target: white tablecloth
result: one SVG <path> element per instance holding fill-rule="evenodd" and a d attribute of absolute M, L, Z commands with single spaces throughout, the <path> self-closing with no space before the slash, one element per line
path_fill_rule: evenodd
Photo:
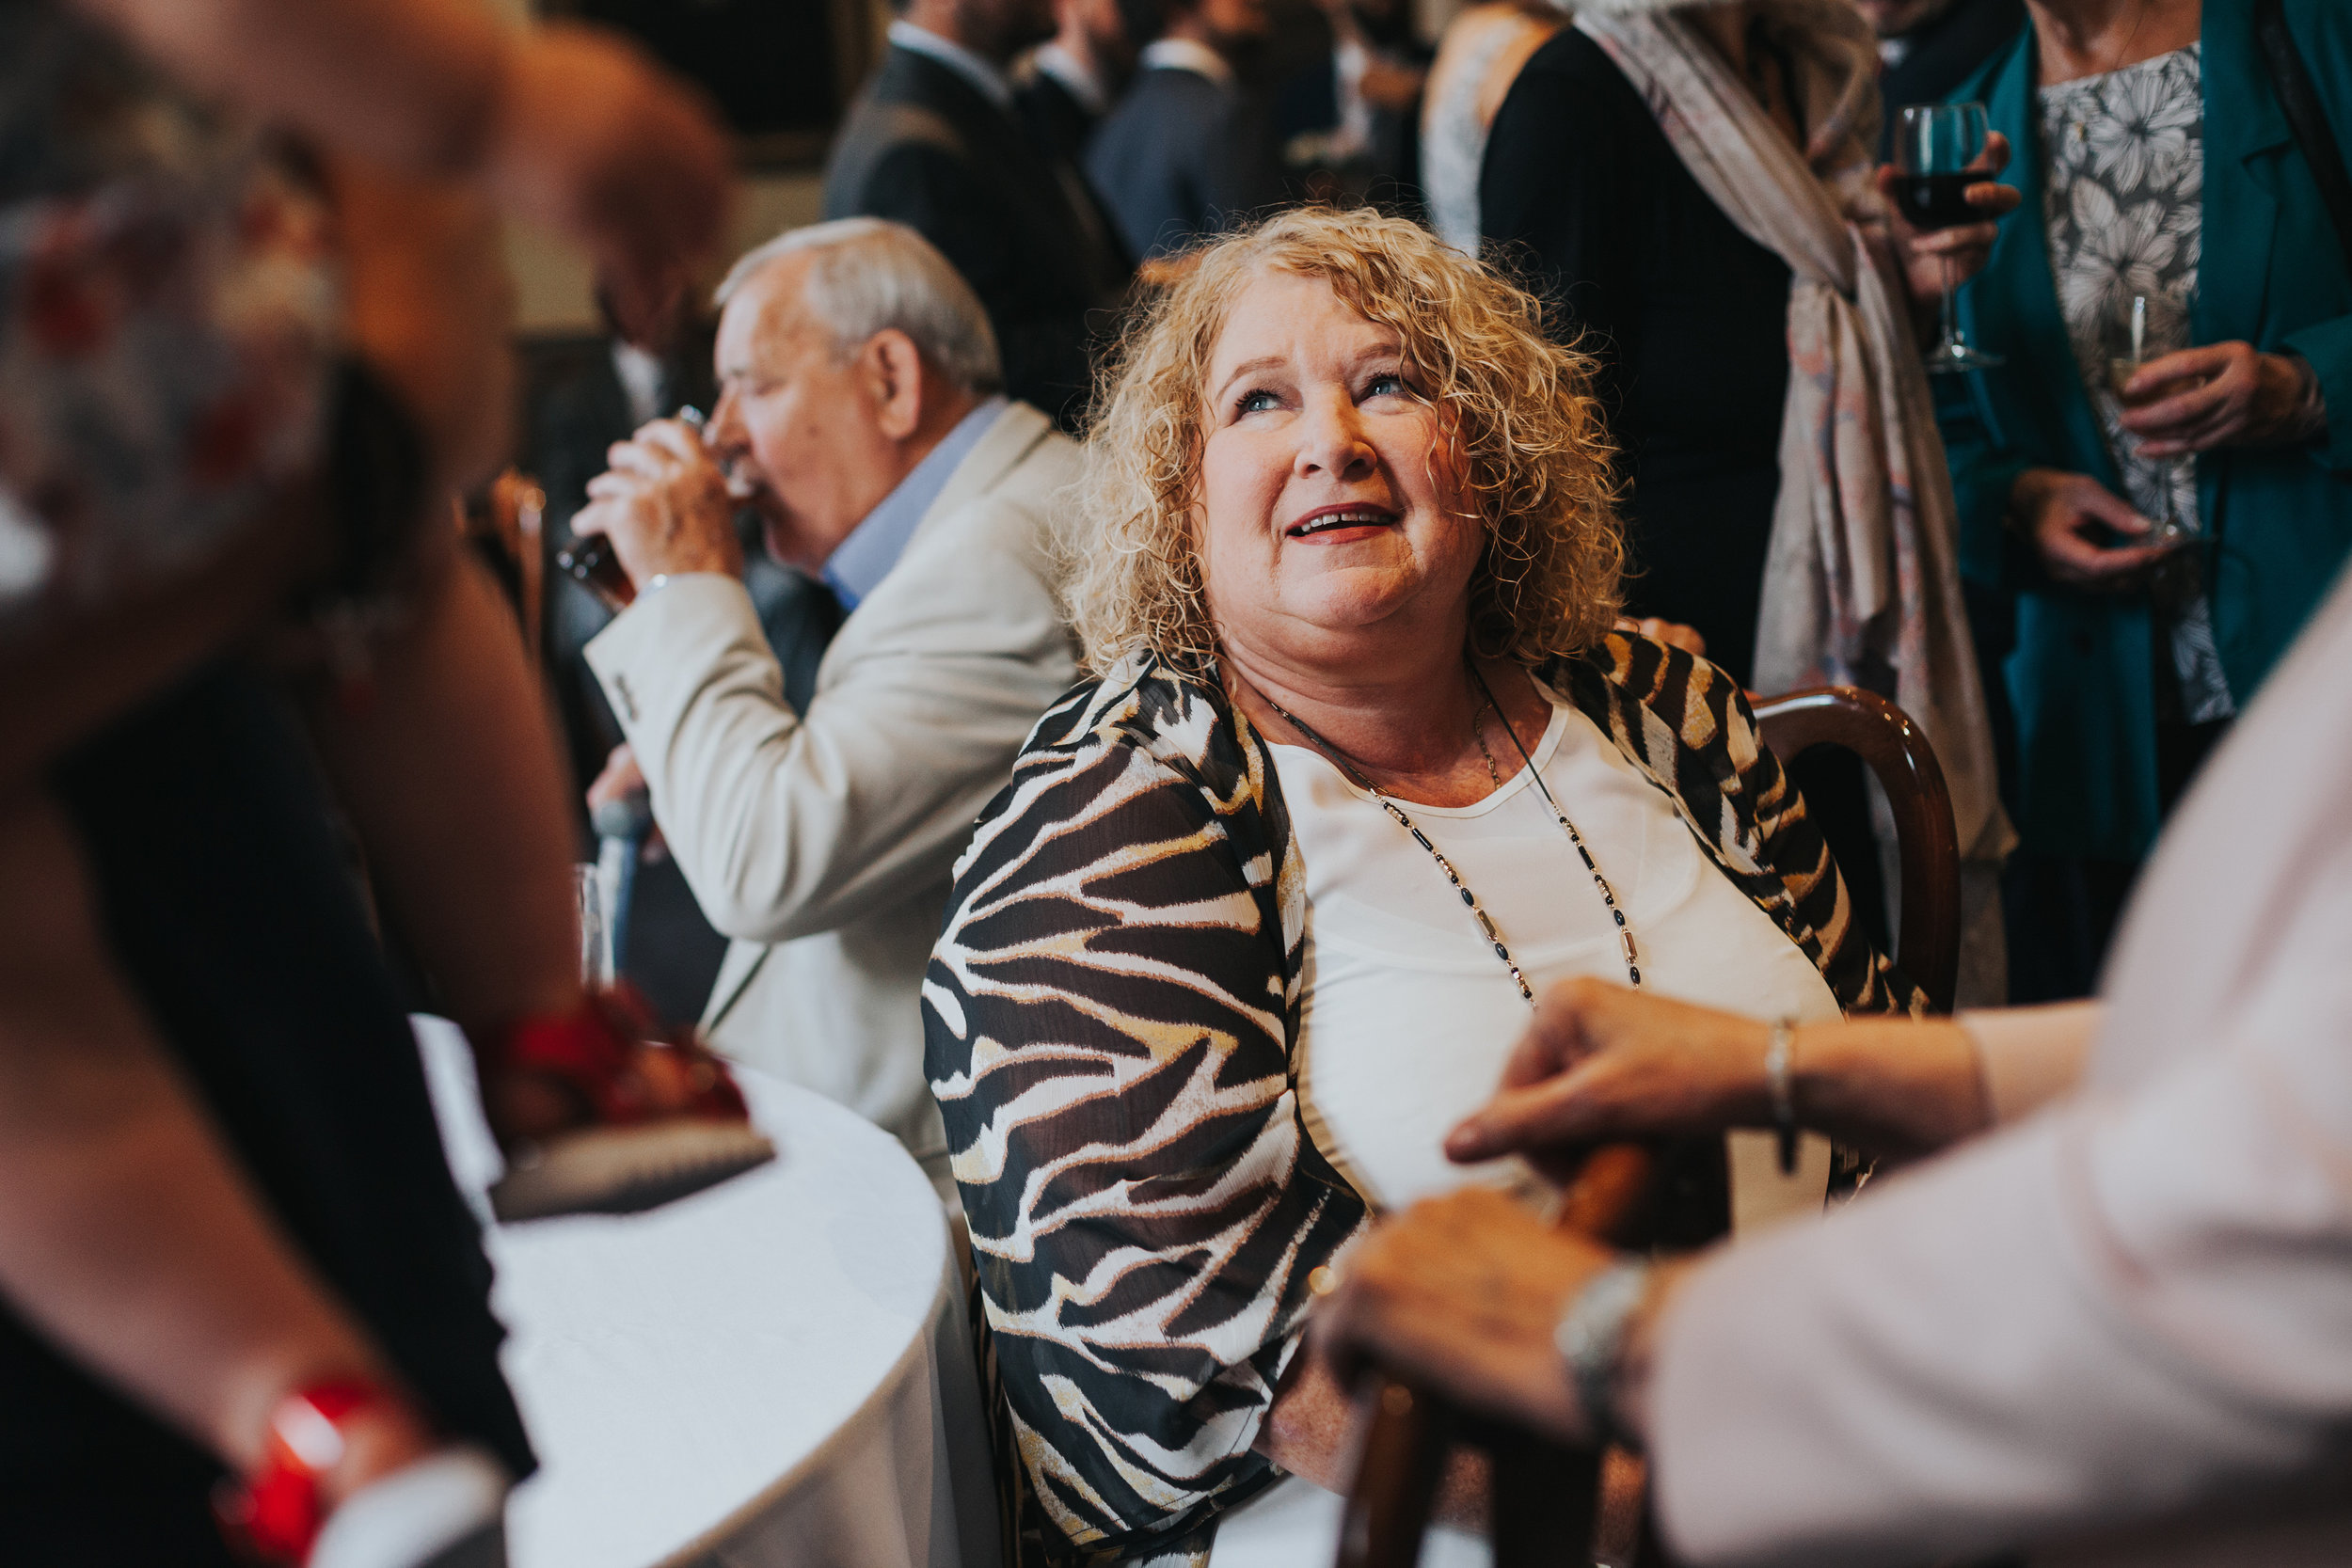
<path fill-rule="evenodd" d="M 652 1212 L 628 1218 L 579 1217 L 486 1230 L 498 1279 L 492 1304 L 512 1335 L 503 1361 L 542 1463 L 508 1508 L 510 1560 L 516 1568 L 648 1568 L 654 1564 L 782 1568 L 996 1568 L 995 1512 L 978 1391 L 944 1215 L 931 1185 L 893 1138 L 821 1097 L 738 1068 L 755 1118 L 780 1147 L 775 1164 Z M 416 1023 L 453 1171 L 475 1198 L 499 1171 L 499 1157 L 483 1123 L 463 1038 L 447 1022 L 421 1017 Z"/>

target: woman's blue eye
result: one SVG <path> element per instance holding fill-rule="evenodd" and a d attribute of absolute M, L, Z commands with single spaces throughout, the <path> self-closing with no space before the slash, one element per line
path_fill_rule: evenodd
<path fill-rule="evenodd" d="M 1366 389 L 1366 395 L 1371 397 L 1406 395 L 1407 389 L 1399 372 L 1385 372 L 1373 377 Z"/>
<path fill-rule="evenodd" d="M 1236 404 L 1237 413 L 1248 414 L 1265 410 L 1277 406 L 1278 400 L 1272 392 L 1261 389 L 1244 393 Z"/>

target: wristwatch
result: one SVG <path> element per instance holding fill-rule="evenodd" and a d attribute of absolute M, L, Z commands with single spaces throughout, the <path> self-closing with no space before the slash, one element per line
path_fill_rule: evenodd
<path fill-rule="evenodd" d="M 1628 1325 L 1648 1292 L 1653 1267 L 1645 1261 L 1630 1259 L 1614 1263 L 1589 1281 L 1572 1299 L 1554 1330 L 1554 1344 L 1565 1366 L 1579 1403 L 1591 1425 L 1596 1446 L 1613 1443 L 1630 1449 L 1639 1446 L 1615 1418 L 1613 1391 L 1622 1360 Z"/>

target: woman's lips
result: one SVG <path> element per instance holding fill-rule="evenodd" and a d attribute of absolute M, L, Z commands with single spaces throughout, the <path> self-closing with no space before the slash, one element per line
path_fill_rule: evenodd
<path fill-rule="evenodd" d="M 1397 523 L 1396 514 L 1378 506 L 1334 506 L 1314 511 L 1283 531 L 1287 539 L 1312 544 L 1340 544 L 1367 538 Z"/>

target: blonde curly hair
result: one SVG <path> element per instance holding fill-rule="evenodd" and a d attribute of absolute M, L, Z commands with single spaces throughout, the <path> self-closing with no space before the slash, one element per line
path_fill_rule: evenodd
<path fill-rule="evenodd" d="M 1405 363 L 1444 417 L 1460 456 L 1466 515 L 1479 519 L 1488 539 L 1470 583 L 1470 645 L 1477 654 L 1531 664 L 1589 647 L 1617 618 L 1624 554 L 1608 447 L 1586 356 L 1544 336 L 1540 301 L 1413 223 L 1367 211 L 1294 210 L 1199 248 L 1183 277 L 1138 314 L 1100 371 L 1076 530 L 1063 539 L 1063 595 L 1089 668 L 1099 674 L 1128 655 L 1150 651 L 1191 672 L 1205 672 L 1217 655 L 1195 531 L 1210 362 L 1234 299 L 1269 268 L 1321 279 L 1369 322 L 1397 333 Z"/>

